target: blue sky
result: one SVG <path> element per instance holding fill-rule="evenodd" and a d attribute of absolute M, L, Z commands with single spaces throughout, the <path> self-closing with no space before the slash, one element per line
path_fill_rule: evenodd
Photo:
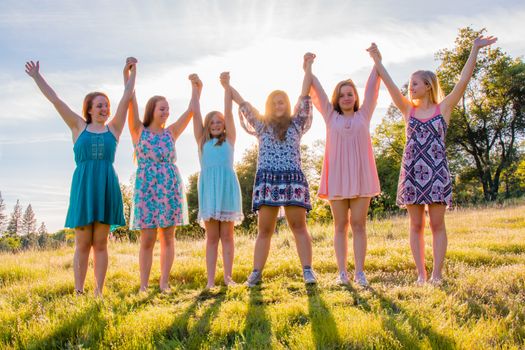
<path fill-rule="evenodd" d="M 308 50 L 317 54 L 314 70 L 329 94 L 338 81 L 350 76 L 362 91 L 372 64 L 365 50 L 373 40 L 380 46 L 385 64 L 398 84 L 405 82 L 412 70 L 437 68 L 434 54 L 441 48 L 452 47 L 459 28 L 469 26 L 478 29 L 485 27 L 489 34 L 499 37 L 497 45 L 514 57 L 525 54 L 525 4 L 521 1 L 358 1 L 162 1 L 77 1 L 17 1 L 3 0 L 0 4 L 0 188 L 6 207 L 6 214 L 10 214 L 17 198 L 25 208 L 30 202 L 40 223 L 44 220 L 50 232 L 62 228 L 68 203 L 69 189 L 74 163 L 70 131 L 22 68 L 26 60 L 40 60 L 42 74 L 63 100 L 80 114 L 83 97 L 90 91 L 99 90 L 107 92 L 115 108 L 122 92 L 121 72 L 125 57 L 132 55 L 139 59 L 136 90 L 141 111 L 150 95 L 161 94 L 169 99 L 172 121 L 185 110 L 190 96 L 188 73 L 198 73 L 205 84 L 201 104 L 203 113 L 222 108 L 222 93 L 218 80 L 220 71 L 230 71 L 232 83 L 245 98 L 261 109 L 267 94 L 274 89 L 284 89 L 294 101 L 300 92 L 302 54 Z M 199 169 L 196 143 L 190 126 L 177 142 L 178 165 L 185 178 Z M 121 182 L 127 183 L 134 170 L 130 137 L 126 128 L 119 144 L 115 165 Z M 325 128 L 319 114 L 315 113 L 313 129 L 304 137 L 304 144 L 324 138 Z M 373 123 L 379 123 L 390 101 L 386 90 L 382 87 Z M 236 148 L 236 160 L 240 160 L 244 150 L 256 140 L 240 131 Z"/>

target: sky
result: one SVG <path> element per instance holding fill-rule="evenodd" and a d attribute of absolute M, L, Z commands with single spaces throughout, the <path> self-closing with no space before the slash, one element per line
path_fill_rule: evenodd
<path fill-rule="evenodd" d="M 6 207 L 5 214 L 10 215 L 18 198 L 24 210 L 31 203 L 39 224 L 44 221 L 50 233 L 63 228 L 68 204 L 71 179 L 75 164 L 70 130 L 24 71 L 26 60 L 39 60 L 41 73 L 63 101 L 80 115 L 84 96 L 90 91 L 105 91 L 111 99 L 114 112 L 123 91 L 122 70 L 126 57 L 133 56 L 138 59 L 136 91 L 141 114 L 149 96 L 165 95 L 170 105 L 172 123 L 184 112 L 190 99 L 191 89 L 187 76 L 191 73 L 198 73 L 204 84 L 201 100 L 201 112 L 223 109 L 223 91 L 217 78 L 222 71 L 230 71 L 232 84 L 244 98 L 262 111 L 267 94 L 276 89 L 286 90 L 293 102 L 299 97 L 302 80 L 302 57 L 305 52 L 314 52 L 317 56 L 313 69 L 329 96 L 338 81 L 349 78 L 354 79 L 361 97 L 372 63 L 365 49 L 375 41 L 381 50 L 384 64 L 398 85 L 405 83 L 411 72 L 420 69 L 436 69 L 439 64 L 433 57 L 438 50 L 453 47 L 459 28 L 469 26 L 476 30 L 486 28 L 488 34 L 499 37 L 496 45 L 513 57 L 522 57 L 525 53 L 525 2 L 512 0 L 370 1 L 294 0 L 158 1 L 21 1 L 1 0 L 0 9 L 0 191 Z M 199 171 L 197 147 L 191 124 L 177 141 L 177 164 L 184 178 Z M 128 184 L 134 169 L 131 139 L 126 126 L 120 140 L 115 163 L 120 182 Z M 313 126 L 303 138 L 305 145 L 325 137 L 325 124 L 315 110 Z M 383 84 L 371 128 L 379 124 L 391 100 Z M 257 141 L 238 127 L 235 160 L 240 162 L 244 150 Z"/>

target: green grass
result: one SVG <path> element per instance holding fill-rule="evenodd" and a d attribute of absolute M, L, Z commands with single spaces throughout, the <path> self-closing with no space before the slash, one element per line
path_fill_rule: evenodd
<path fill-rule="evenodd" d="M 494 348 L 517 349 L 525 347 L 525 206 L 519 205 L 499 209 L 462 210 L 447 213 L 449 244 L 445 269 L 446 282 L 440 287 L 416 286 L 414 267 L 407 239 L 407 218 L 399 217 L 368 223 L 369 241 L 366 270 L 371 285 L 368 289 L 335 286 L 336 268 L 332 242 L 332 227 L 319 225 L 310 228 L 314 243 L 314 266 L 319 276 L 319 285 L 311 288 L 304 285 L 292 235 L 286 230 L 274 238 L 262 286 L 250 290 L 243 286 L 205 291 L 204 241 L 181 240 L 176 243 L 176 258 L 170 280 L 173 290 L 168 294 L 159 293 L 158 246 L 152 273 L 152 287 L 148 293 L 138 294 L 138 244 L 110 243 L 110 264 L 103 300 L 92 298 L 93 285 L 92 268 L 88 275 L 87 296 L 73 296 L 72 247 L 51 251 L 0 255 L 0 349 L 42 349 L 47 348 L 92 349 L 106 348 L 125 349 L 302 349 L 481 349 Z M 236 254 L 233 279 L 242 283 L 251 269 L 254 239 L 240 236 L 236 238 Z M 427 227 L 427 269 L 431 270 L 431 235 Z M 223 281 L 220 267 L 216 283 Z M 354 270 L 351 251 L 349 271 Z"/>

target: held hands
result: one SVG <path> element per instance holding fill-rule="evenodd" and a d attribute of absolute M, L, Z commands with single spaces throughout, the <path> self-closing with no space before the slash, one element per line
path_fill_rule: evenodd
<path fill-rule="evenodd" d="M 482 37 L 484 36 L 480 36 L 476 38 L 473 43 L 473 49 L 478 49 L 478 50 L 486 46 L 488 46 L 492 44 L 497 41 L 497 38 L 492 36 Z"/>
<path fill-rule="evenodd" d="M 126 62 L 123 71 L 125 82 L 129 79 L 130 73 L 136 73 L 136 66 L 138 62 L 138 61 L 136 58 L 132 57 L 128 57 L 126 60 Z"/>
<path fill-rule="evenodd" d="M 222 72 L 220 75 L 220 82 L 224 89 L 226 89 L 230 87 L 230 76 L 229 72 Z"/>
<path fill-rule="evenodd" d="M 200 92 L 202 90 L 203 84 L 197 74 L 190 74 L 188 78 L 189 79 L 191 83 L 192 89 L 196 89 Z"/>
<path fill-rule="evenodd" d="M 306 71 L 309 67 L 310 69 L 312 65 L 316 56 L 315 54 L 308 52 L 304 54 L 303 63 L 303 69 Z"/>
<path fill-rule="evenodd" d="M 35 64 L 34 61 L 27 61 L 25 65 L 25 71 L 30 77 L 35 78 L 39 73 L 39 62 L 38 60 Z"/>
<path fill-rule="evenodd" d="M 382 58 L 381 54 L 376 44 L 375 43 L 371 43 L 371 46 L 365 51 L 369 52 L 370 57 L 377 63 L 377 62 L 381 62 Z"/>

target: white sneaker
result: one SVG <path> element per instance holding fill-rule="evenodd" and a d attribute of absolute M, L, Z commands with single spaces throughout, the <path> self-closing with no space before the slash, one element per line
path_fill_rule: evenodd
<path fill-rule="evenodd" d="M 358 285 L 362 287 L 366 287 L 369 285 L 364 272 L 362 271 L 354 274 L 354 282 L 358 284 Z"/>
<path fill-rule="evenodd" d="M 335 283 L 338 285 L 342 286 L 349 285 L 350 283 L 347 272 L 345 271 L 339 273 Z"/>
<path fill-rule="evenodd" d="M 317 283 L 317 279 L 314 272 L 312 268 L 306 268 L 308 269 L 303 269 L 303 276 L 305 284 L 315 284 Z"/>
<path fill-rule="evenodd" d="M 248 277 L 246 283 L 247 286 L 251 288 L 256 286 L 256 285 L 261 283 L 262 279 L 262 272 L 257 270 L 255 270 L 251 272 L 251 273 Z"/>

